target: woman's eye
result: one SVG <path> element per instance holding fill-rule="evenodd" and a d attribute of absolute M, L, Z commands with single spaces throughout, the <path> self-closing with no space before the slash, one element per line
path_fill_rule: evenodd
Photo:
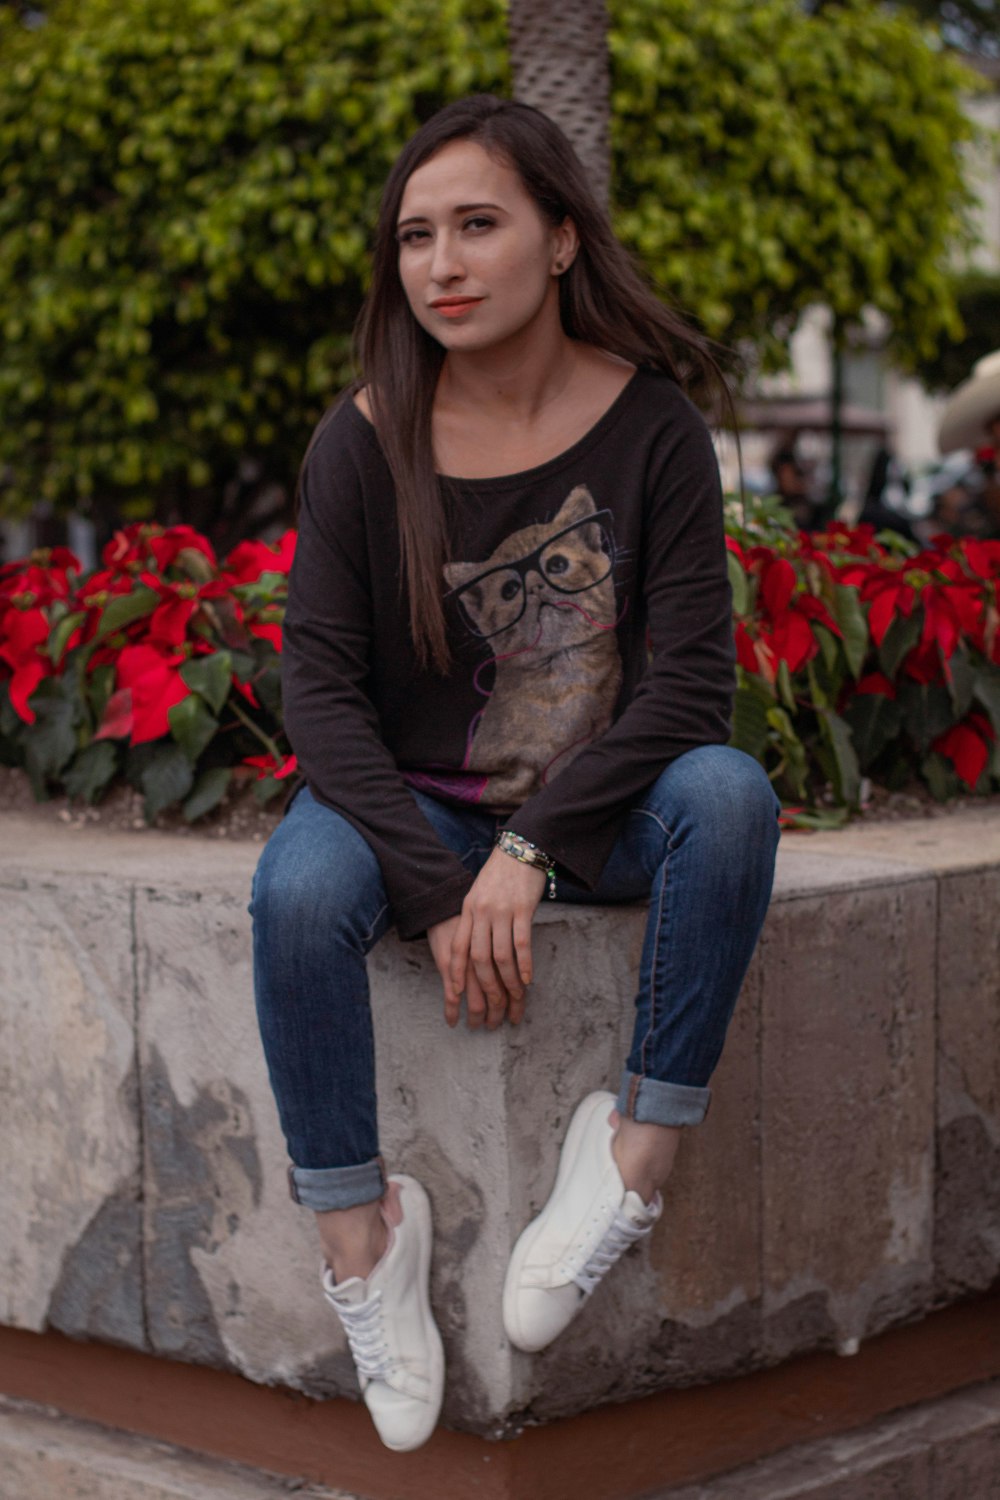
<path fill-rule="evenodd" d="M 400 245 L 411 245 L 422 239 L 427 238 L 427 231 L 422 229 L 409 229 L 397 233 L 396 239 Z"/>
<path fill-rule="evenodd" d="M 475 216 L 466 220 L 463 225 L 463 229 L 472 229 L 474 230 L 493 227 L 494 221 L 487 217 Z"/>

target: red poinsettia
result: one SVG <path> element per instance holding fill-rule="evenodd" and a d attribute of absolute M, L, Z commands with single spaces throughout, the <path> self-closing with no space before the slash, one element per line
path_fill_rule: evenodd
<path fill-rule="evenodd" d="M 150 644 L 124 646 L 116 658 L 116 690 L 109 700 L 95 739 L 128 737 L 132 745 L 146 743 L 166 735 L 169 731 L 168 710 L 187 697 L 190 691 L 181 678 L 179 668 L 186 658 L 183 652 L 165 653 Z"/>
<path fill-rule="evenodd" d="M 959 724 L 953 726 L 933 742 L 932 748 L 951 760 L 960 779 L 973 791 L 988 763 L 993 743 L 996 737 L 992 726 L 985 714 L 974 710 Z"/>

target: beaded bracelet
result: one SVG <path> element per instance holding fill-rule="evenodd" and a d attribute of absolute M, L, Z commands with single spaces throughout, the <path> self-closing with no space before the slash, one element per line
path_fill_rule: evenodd
<path fill-rule="evenodd" d="M 549 899 L 556 899 L 556 874 L 554 861 L 534 844 L 511 830 L 502 830 L 496 835 L 495 846 L 519 861 L 543 870 L 548 880 L 547 895 Z"/>

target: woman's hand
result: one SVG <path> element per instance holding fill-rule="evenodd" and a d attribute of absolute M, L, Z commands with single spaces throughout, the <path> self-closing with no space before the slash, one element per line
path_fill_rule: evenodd
<path fill-rule="evenodd" d="M 479 874 L 464 901 L 461 915 L 429 928 L 428 939 L 445 988 L 445 1018 L 450 1027 L 458 1024 L 461 993 L 465 991 L 468 1025 L 474 1029 L 485 1023 L 488 1030 L 498 1027 L 507 1013 L 513 1025 L 523 1018 L 525 988 L 532 980 L 531 921 L 545 887 L 545 873 L 494 849 Z"/>

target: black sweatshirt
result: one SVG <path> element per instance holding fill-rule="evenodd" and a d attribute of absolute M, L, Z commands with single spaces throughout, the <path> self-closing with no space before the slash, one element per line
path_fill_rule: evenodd
<path fill-rule="evenodd" d="M 705 423 L 673 381 L 640 369 L 592 430 L 561 455 L 528 471 L 494 478 L 452 481 L 458 502 L 443 586 L 453 666 L 447 677 L 417 668 L 403 596 L 393 483 L 373 426 L 347 397 L 319 435 L 303 472 L 298 545 L 290 579 L 283 652 L 284 715 L 289 736 L 313 796 L 343 815 L 364 837 L 379 861 L 397 931 L 406 939 L 459 912 L 472 878 L 427 822 L 410 788 L 493 814 L 555 859 L 560 876 L 593 890 L 627 811 L 672 759 L 696 746 L 727 741 L 733 686 L 732 623 L 717 462 Z"/>

